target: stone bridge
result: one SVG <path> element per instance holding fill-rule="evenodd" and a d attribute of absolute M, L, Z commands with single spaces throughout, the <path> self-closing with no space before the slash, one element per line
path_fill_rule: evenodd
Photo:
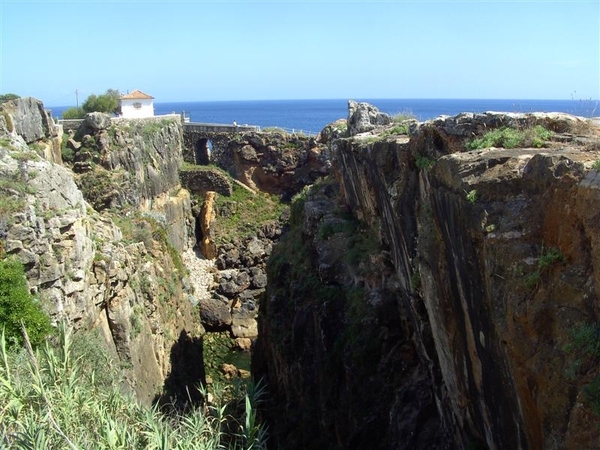
<path fill-rule="evenodd" d="M 183 123 L 183 157 L 186 162 L 201 165 L 206 165 L 214 161 L 216 157 L 223 154 L 232 140 L 238 140 L 240 133 L 253 132 L 259 132 L 261 128 L 257 126 L 241 125 L 233 125 L 202 123 Z"/>
<path fill-rule="evenodd" d="M 243 126 L 193 124 L 183 123 L 183 158 L 186 162 L 202 166 L 210 164 L 214 164 L 229 174 L 233 178 L 251 189 L 278 195 L 283 199 L 288 200 L 303 187 L 326 175 L 329 170 L 329 153 L 325 144 L 319 143 L 316 137 L 298 133 L 289 133 L 285 130 L 261 130 L 257 127 Z M 185 181 L 182 185 L 192 191 L 198 191 L 197 186 L 214 184 L 214 180 L 205 179 L 209 171 L 202 168 L 188 168 Z"/>

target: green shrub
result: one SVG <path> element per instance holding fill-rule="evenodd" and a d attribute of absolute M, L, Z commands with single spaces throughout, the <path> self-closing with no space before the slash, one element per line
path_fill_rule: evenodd
<path fill-rule="evenodd" d="M 85 117 L 86 113 L 83 109 L 83 108 L 76 107 L 78 108 L 73 107 L 75 108 L 70 108 L 66 110 L 62 113 L 62 118 L 66 120 L 71 119 L 82 119 Z"/>
<path fill-rule="evenodd" d="M 508 149 L 522 147 L 528 147 L 532 146 L 537 148 L 545 146 L 547 140 L 549 140 L 554 133 L 540 125 L 534 127 L 521 130 L 514 128 L 504 127 L 492 130 L 479 137 L 467 142 L 466 147 L 469 150 L 473 150 L 492 147 L 500 147 Z"/>
<path fill-rule="evenodd" d="M 155 119 L 141 121 L 138 125 L 138 131 L 142 136 L 145 141 L 149 141 L 158 133 L 159 133 L 166 128 L 171 124 L 175 122 L 175 119 L 163 118 L 159 120 Z M 116 137 L 116 130 L 115 135 Z"/>
<path fill-rule="evenodd" d="M 600 159 L 597 159 L 592 165 L 592 169 L 597 170 L 595 171 L 600 171 Z"/>
<path fill-rule="evenodd" d="M 135 338 L 139 335 L 143 328 L 143 322 L 144 312 L 143 307 L 139 304 L 135 304 L 132 312 L 130 316 L 131 332 L 131 338 Z"/>
<path fill-rule="evenodd" d="M 419 170 L 423 170 L 426 171 L 432 168 L 435 163 L 435 159 L 424 156 L 418 155 L 415 158 L 415 164 Z"/>
<path fill-rule="evenodd" d="M 113 189 L 113 182 L 110 172 L 103 170 L 94 170 L 83 174 L 77 181 L 78 186 L 81 190 L 86 200 L 93 206 L 95 210 L 100 211 L 108 206 L 106 196 L 107 192 L 111 192 Z"/>
<path fill-rule="evenodd" d="M 525 276 L 524 281 L 525 285 L 528 289 L 532 289 L 536 288 L 539 283 L 541 279 L 541 274 L 539 270 L 535 270 Z"/>
<path fill-rule="evenodd" d="M 82 106 L 82 110 L 86 113 L 94 112 L 113 113 L 118 113 L 120 93 L 114 89 L 108 89 L 104 94 L 98 95 L 92 94 L 87 97 Z"/>
<path fill-rule="evenodd" d="M 14 173 L 12 174 L 4 174 L 0 179 L 0 216 L 7 218 L 10 223 L 11 220 L 14 213 L 21 211 L 27 206 L 27 201 L 26 194 L 32 194 L 35 192 L 34 188 L 29 184 L 27 179 L 23 175 L 23 173 Z M 25 175 L 29 175 L 27 172 Z"/>
<path fill-rule="evenodd" d="M 387 135 L 408 135 L 409 133 L 409 125 L 407 124 L 401 124 L 395 126 L 388 130 L 383 134 Z"/>
<path fill-rule="evenodd" d="M 421 278 L 420 273 L 418 269 L 415 269 L 411 274 L 410 281 L 412 290 L 419 290 L 421 287 Z"/>
<path fill-rule="evenodd" d="M 29 292 L 25 276 L 23 265 L 15 259 L 0 260 L 0 327 L 4 328 L 5 336 L 11 345 L 23 343 L 21 327 L 24 326 L 30 337 L 32 344 L 38 345 L 52 330 L 48 316 L 44 313 L 40 305 Z"/>
<path fill-rule="evenodd" d="M 61 142 L 61 156 L 64 162 L 71 163 L 73 163 L 75 155 L 75 151 L 71 148 L 68 145 L 69 135 L 65 134 L 64 133 Z"/>
<path fill-rule="evenodd" d="M 392 116 L 392 123 L 402 123 L 407 121 L 416 120 L 416 117 L 413 113 L 409 111 L 405 111 L 405 112 L 398 113 Z"/>
<path fill-rule="evenodd" d="M 532 146 L 538 148 L 544 147 L 547 141 L 551 139 L 554 133 L 540 125 L 536 125 L 535 127 L 531 128 L 525 130 L 524 141 L 525 146 Z"/>
<path fill-rule="evenodd" d="M 585 323 L 570 330 L 569 335 L 570 341 L 564 348 L 565 352 L 574 356 L 574 362 L 566 368 L 566 376 L 571 380 L 576 381 L 583 377 L 591 371 L 596 370 L 600 359 L 600 324 Z M 584 397 L 587 404 L 597 416 L 600 416 L 600 375 L 596 375 L 590 382 L 584 384 L 583 389 Z"/>
<path fill-rule="evenodd" d="M 353 233 L 356 229 L 356 223 L 351 221 L 345 220 L 346 221 L 334 222 L 323 222 L 320 226 L 318 232 L 319 239 L 323 240 L 327 240 L 332 236 L 339 233 L 343 233 L 349 235 Z"/>
<path fill-rule="evenodd" d="M 543 252 L 538 259 L 538 269 L 542 270 L 556 263 L 565 261 L 562 254 L 559 249 L 555 247 L 551 247 Z"/>
<path fill-rule="evenodd" d="M 558 248 L 552 247 L 542 251 L 541 255 L 538 257 L 536 270 L 525 276 L 524 280 L 525 284 L 528 289 L 533 289 L 538 286 L 538 285 L 541 280 L 542 274 L 544 270 L 557 263 L 564 261 L 564 257 Z"/>
<path fill-rule="evenodd" d="M 267 133 L 278 133 L 283 135 L 287 135 L 288 134 L 287 131 L 281 128 L 277 127 L 266 127 L 262 129 L 262 132 Z"/>
<path fill-rule="evenodd" d="M 467 201 L 472 204 L 474 204 L 477 200 L 477 190 L 474 189 L 467 192 L 466 197 Z"/>
<path fill-rule="evenodd" d="M 565 351 L 570 352 L 575 352 L 583 356 L 595 359 L 600 358 L 600 326 L 594 324 L 586 323 L 570 330 L 570 343 L 565 347 Z"/>
<path fill-rule="evenodd" d="M 8 101 L 20 98 L 20 96 L 16 94 L 10 93 L 6 93 L 8 94 L 0 94 L 0 104 Z"/>

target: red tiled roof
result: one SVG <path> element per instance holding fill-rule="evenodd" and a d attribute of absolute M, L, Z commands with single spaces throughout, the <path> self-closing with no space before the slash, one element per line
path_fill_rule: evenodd
<path fill-rule="evenodd" d="M 130 93 L 121 96 L 120 99 L 152 99 L 155 98 L 139 90 L 135 90 Z"/>

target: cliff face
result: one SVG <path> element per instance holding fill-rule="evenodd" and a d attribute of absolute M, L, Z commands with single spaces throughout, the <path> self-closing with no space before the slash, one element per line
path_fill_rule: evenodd
<path fill-rule="evenodd" d="M 44 108 L 42 102 L 31 97 L 27 97 L 5 102 L 0 105 L 0 116 L 4 122 L 4 128 L 21 136 L 26 143 L 35 145 L 37 151 L 41 153 L 45 159 L 57 163 L 62 163 L 60 148 L 62 130 L 60 126 L 56 125 Z"/>
<path fill-rule="evenodd" d="M 301 258 L 289 257 L 287 263 L 271 258 L 268 291 L 262 310 L 254 375 L 264 375 L 274 396 L 269 409 L 277 419 L 270 424 L 281 448 L 368 448 L 453 448 L 526 449 L 592 448 L 598 445 L 598 363 L 594 347 L 598 334 L 599 177 L 592 165 L 600 156 L 597 127 L 588 122 L 562 115 L 466 114 L 411 126 L 411 136 L 395 135 L 392 126 L 331 141 L 331 156 L 336 183 L 314 191 L 296 211 L 297 225 L 287 236 L 287 246 L 307 247 Z M 466 151 L 467 140 L 504 126 L 531 131 L 537 124 L 554 131 L 547 148 L 488 148 Z M 350 216 L 358 221 L 351 233 L 344 223 Z M 377 250 L 360 243 L 367 239 L 382 247 Z M 301 437 L 309 428 L 311 439 Z"/>
<path fill-rule="evenodd" d="M 93 206 L 99 211 L 117 209 L 125 213 L 136 211 L 152 213 L 166 228 L 168 237 L 177 250 L 182 251 L 190 245 L 193 229 L 189 219 L 190 202 L 188 193 L 180 188 L 179 169 L 182 162 L 182 131 L 179 116 L 167 116 L 139 120 L 111 119 L 106 115 L 94 112 L 88 116 L 70 141 L 75 149 L 72 156 L 73 170 L 79 174 L 77 181 Z"/>
<path fill-rule="evenodd" d="M 288 200 L 303 187 L 328 174 L 329 170 L 329 155 L 326 147 L 318 143 L 314 138 L 277 132 L 251 132 L 247 133 L 223 133 L 222 139 L 226 137 L 227 145 L 222 145 L 223 149 L 211 155 L 211 161 L 228 172 L 236 179 L 252 189 L 280 196 Z"/>
<path fill-rule="evenodd" d="M 98 329 L 127 372 L 129 381 L 140 400 L 147 403 L 162 389 L 164 380 L 174 369 L 170 353 L 192 345 L 201 330 L 189 299 L 192 293 L 182 281 L 186 275 L 177 251 L 186 249 L 193 230 L 188 229 L 189 197 L 179 186 L 176 175 L 181 153 L 181 130 L 176 123 L 164 123 L 142 147 L 140 133 L 131 123 L 115 129 L 111 139 L 106 128 L 98 127 L 80 136 L 85 145 L 75 154 L 75 159 L 80 162 L 77 175 L 67 168 L 44 158 L 36 142 L 50 139 L 53 135 L 43 134 L 28 144 L 16 127 L 8 127 L 5 120 L 0 130 L 0 172 L 3 180 L 0 225 L 0 242 L 6 255 L 16 257 L 24 264 L 29 285 L 54 320 L 65 319 L 79 329 Z M 20 120 L 17 107 L 9 119 L 16 123 Z M 117 149 L 115 143 L 121 137 L 127 147 Z M 89 155 L 88 168 L 83 171 L 84 153 Z"/>

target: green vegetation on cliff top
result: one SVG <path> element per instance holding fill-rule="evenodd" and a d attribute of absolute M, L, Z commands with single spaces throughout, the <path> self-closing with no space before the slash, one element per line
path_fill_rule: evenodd
<path fill-rule="evenodd" d="M 467 150 L 473 150 L 492 147 L 500 147 L 509 149 L 513 148 L 528 147 L 540 148 L 545 146 L 547 141 L 552 137 L 553 132 L 540 125 L 523 129 L 504 127 L 492 130 L 486 133 L 481 137 L 473 139 L 466 144 Z"/>
<path fill-rule="evenodd" d="M 81 107 L 70 108 L 63 112 L 62 119 L 76 119 L 83 118 L 88 113 L 92 112 L 117 113 L 119 109 L 119 103 L 120 93 L 114 89 L 109 89 L 103 94 L 98 95 L 92 94 L 88 96 Z"/>
<path fill-rule="evenodd" d="M 20 96 L 16 94 L 10 93 L 6 93 L 8 94 L 0 94 L 0 103 L 4 103 L 4 102 L 20 98 Z"/>

